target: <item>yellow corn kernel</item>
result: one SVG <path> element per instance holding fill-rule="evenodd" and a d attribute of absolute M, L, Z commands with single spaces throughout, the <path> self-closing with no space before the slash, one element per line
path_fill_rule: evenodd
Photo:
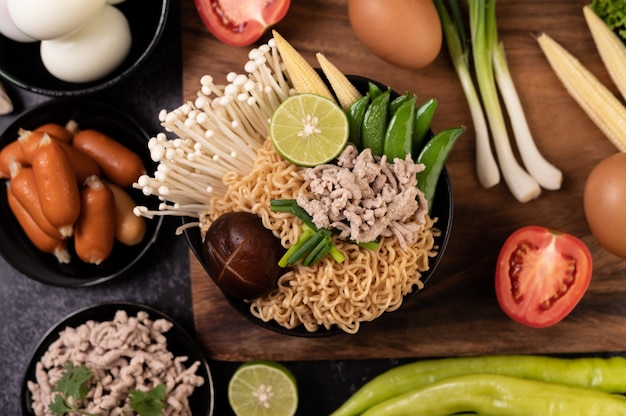
<path fill-rule="evenodd" d="M 289 77 L 294 88 L 297 93 L 311 93 L 326 97 L 334 101 L 334 97 L 320 76 L 315 70 L 293 46 L 274 30 L 272 33 L 276 43 L 276 46 L 285 65 Z"/>
<path fill-rule="evenodd" d="M 584 16 L 602 60 L 613 81 L 624 98 L 626 98 L 626 46 L 620 37 L 615 34 L 603 20 L 587 5 L 583 7 Z"/>
<path fill-rule="evenodd" d="M 626 152 L 626 108 L 621 103 L 603 84 L 572 55 L 549 35 L 542 33 L 537 40 L 550 65 L 568 92 L 581 107 L 594 123 L 621 152 Z"/>
<path fill-rule="evenodd" d="M 341 107 L 345 110 L 349 108 L 355 101 L 362 97 L 361 93 L 357 89 L 342 72 L 321 53 L 317 53 L 316 56 L 321 68 L 338 100 Z"/>

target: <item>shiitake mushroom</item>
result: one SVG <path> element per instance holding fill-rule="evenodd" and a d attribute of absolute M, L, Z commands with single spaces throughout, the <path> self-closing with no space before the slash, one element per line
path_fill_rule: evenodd
<path fill-rule="evenodd" d="M 277 286 L 277 280 L 286 271 L 278 265 L 279 259 L 284 255 L 285 250 L 270 230 L 264 227 L 261 218 L 254 214 L 245 212 L 233 212 L 221 215 L 213 222 L 207 231 L 202 248 L 202 253 L 207 272 L 223 292 L 237 298 L 250 299 L 262 296 L 268 293 Z"/>

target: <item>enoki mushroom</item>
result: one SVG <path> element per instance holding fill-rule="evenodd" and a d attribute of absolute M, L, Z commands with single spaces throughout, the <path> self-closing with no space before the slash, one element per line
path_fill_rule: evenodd
<path fill-rule="evenodd" d="M 150 218 L 156 215 L 176 215 L 200 218 L 213 196 L 225 194 L 227 188 L 221 180 L 227 172 L 245 175 L 251 170 L 255 162 L 257 150 L 261 147 L 269 132 L 269 121 L 276 107 L 293 92 L 285 75 L 275 42 L 272 38 L 268 43 L 250 51 L 243 74 L 229 73 L 226 78 L 227 85 L 216 85 L 212 76 L 206 75 L 200 79 L 201 86 L 196 99 L 185 103 L 171 112 L 162 110 L 158 117 L 166 131 L 175 134 L 176 138 L 170 140 L 164 131 L 151 138 L 148 144 L 152 160 L 159 163 L 153 176 L 143 174 L 133 186 L 142 190 L 144 194 L 157 196 L 161 202 L 157 210 L 150 210 L 144 206 L 135 207 L 135 214 Z M 189 223 L 190 228 L 199 223 Z M 182 232 L 182 226 L 177 232 Z"/>

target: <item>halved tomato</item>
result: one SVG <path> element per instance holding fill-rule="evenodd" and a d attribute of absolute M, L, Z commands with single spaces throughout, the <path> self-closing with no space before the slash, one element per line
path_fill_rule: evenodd
<path fill-rule="evenodd" d="M 550 326 L 560 321 L 568 315 L 578 303 L 588 288 L 592 273 L 592 258 L 588 248 L 581 240 L 569 234 L 538 226 L 528 226 L 519 229 L 509 236 L 501 249 L 496 267 L 495 286 L 497 299 L 503 311 L 512 319 L 530 327 L 541 328 Z"/>
<path fill-rule="evenodd" d="M 208 30 L 219 40 L 229 45 L 236 46 L 247 46 L 258 40 L 268 28 L 281 20 L 286 14 L 290 5 L 290 0 L 195 0 L 196 9 Z"/>

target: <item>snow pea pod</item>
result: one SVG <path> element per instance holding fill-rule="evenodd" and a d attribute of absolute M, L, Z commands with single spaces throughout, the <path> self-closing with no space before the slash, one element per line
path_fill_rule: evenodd
<path fill-rule="evenodd" d="M 376 98 L 384 92 L 385 91 L 376 84 L 370 81 L 369 83 L 368 81 L 368 93 L 372 99 L 372 100 Z"/>
<path fill-rule="evenodd" d="M 421 190 L 428 201 L 428 206 L 429 214 L 432 207 L 432 203 L 439 178 L 448 157 L 457 140 L 466 129 L 463 125 L 462 127 L 452 128 L 444 130 L 438 133 L 426 143 L 417 158 L 416 163 L 424 163 L 425 169 L 417 174 L 417 187 Z"/>
<path fill-rule="evenodd" d="M 369 93 L 367 93 L 352 104 L 346 112 L 349 124 L 349 141 L 355 145 L 358 149 L 362 149 L 361 131 L 361 127 L 363 123 L 364 117 L 370 102 L 370 98 Z"/>
<path fill-rule="evenodd" d="M 424 145 L 424 143 L 431 125 L 435 112 L 438 106 L 438 100 L 431 98 L 418 106 L 415 115 L 415 121 L 413 131 L 413 154 L 419 154 Z"/>
<path fill-rule="evenodd" d="M 362 416 L 444 416 L 466 412 L 474 412 L 484 416 L 607 416 L 626 416 L 626 397 L 580 387 L 492 374 L 468 374 L 444 379 L 385 401 L 365 411 Z"/>
<path fill-rule="evenodd" d="M 399 96 L 390 101 L 389 106 L 389 112 L 390 114 L 394 114 L 402 104 L 411 98 L 411 94 L 408 91 L 404 94 Z"/>
<path fill-rule="evenodd" d="M 607 358 L 595 357 L 573 358 L 563 358 L 527 355 L 494 355 L 484 356 L 449 358 L 418 361 L 398 366 L 382 373 L 365 384 L 330 416 L 356 416 L 377 404 L 410 391 L 440 380 L 455 376 L 467 374 L 498 374 L 594 389 L 606 393 L 626 393 L 626 358 L 618 356 Z"/>
<path fill-rule="evenodd" d="M 412 141 L 415 117 L 414 116 L 416 108 L 415 107 L 417 97 L 415 96 L 406 100 L 398 107 L 392 115 L 387 128 L 384 140 L 384 145 L 383 152 L 392 163 L 395 158 L 403 160 L 406 158 L 407 154 L 411 154 L 412 148 Z"/>
<path fill-rule="evenodd" d="M 384 149 L 384 140 L 387 127 L 388 108 L 390 97 L 390 90 L 388 89 L 373 99 L 365 114 L 361 128 L 361 138 L 363 147 L 371 149 L 373 155 L 382 156 Z"/>

